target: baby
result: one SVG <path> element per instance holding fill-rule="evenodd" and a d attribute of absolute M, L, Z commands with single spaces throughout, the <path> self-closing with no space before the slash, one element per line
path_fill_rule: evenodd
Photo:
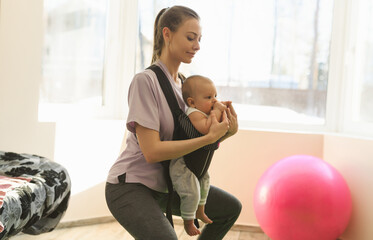
<path fill-rule="evenodd" d="M 207 224 L 212 223 L 212 221 L 205 213 L 204 207 L 206 202 L 208 192 L 210 187 L 209 180 L 209 176 L 207 172 L 200 180 L 189 170 L 185 164 L 184 158 L 179 158 L 177 159 L 173 159 L 170 164 L 170 174 L 173 185 L 176 191 L 180 197 L 181 203 L 180 207 L 181 211 L 181 217 L 183 218 L 185 231 L 191 236 L 196 235 L 201 233 L 194 224 L 194 219 L 197 218 Z M 212 121 L 212 114 L 214 114 L 219 121 L 221 121 L 222 115 L 227 108 L 225 104 L 229 104 L 229 101 L 224 104 L 216 100 L 217 93 L 216 89 L 212 81 L 204 76 L 195 75 L 186 79 L 183 84 L 182 89 L 183 99 L 189 107 L 186 112 L 194 127 L 202 134 L 208 134 Z"/>

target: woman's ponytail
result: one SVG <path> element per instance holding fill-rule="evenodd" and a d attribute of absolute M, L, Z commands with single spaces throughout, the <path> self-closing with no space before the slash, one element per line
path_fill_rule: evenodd
<path fill-rule="evenodd" d="M 164 12 L 169 8 L 163 8 L 158 14 L 155 20 L 154 27 L 154 37 L 153 52 L 151 64 L 153 64 L 159 57 L 160 56 L 163 45 L 163 40 L 162 29 L 159 25 L 159 21 Z"/>

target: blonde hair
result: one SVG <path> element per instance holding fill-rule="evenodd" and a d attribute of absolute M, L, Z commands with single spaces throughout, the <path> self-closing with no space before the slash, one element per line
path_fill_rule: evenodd
<path fill-rule="evenodd" d="M 190 18 L 194 18 L 200 20 L 198 14 L 193 10 L 187 7 L 181 6 L 174 6 L 170 8 L 165 8 L 160 11 L 157 16 L 155 20 L 154 27 L 154 37 L 153 52 L 151 65 L 160 57 L 164 43 L 162 31 L 165 27 L 169 28 L 172 32 L 176 32 L 182 22 L 186 19 Z"/>

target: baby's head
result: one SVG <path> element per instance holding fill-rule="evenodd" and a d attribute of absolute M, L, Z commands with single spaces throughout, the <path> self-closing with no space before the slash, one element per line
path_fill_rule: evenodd
<path fill-rule="evenodd" d="M 217 93 L 216 89 L 213 83 L 209 78 L 198 75 L 194 75 L 187 78 L 184 82 L 182 88 L 182 92 L 183 98 L 185 102 L 189 107 L 193 107 L 198 109 L 206 114 L 210 114 L 214 104 L 218 100 L 216 99 Z"/>

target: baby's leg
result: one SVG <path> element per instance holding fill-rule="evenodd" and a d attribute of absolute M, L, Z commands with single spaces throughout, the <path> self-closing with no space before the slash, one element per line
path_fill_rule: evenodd
<path fill-rule="evenodd" d="M 207 171 L 204 176 L 198 181 L 200 181 L 201 195 L 200 201 L 196 212 L 196 218 L 207 224 L 211 224 L 212 222 L 212 221 L 205 213 L 205 206 L 209 189 L 210 188 L 209 179 L 209 174 Z"/>
<path fill-rule="evenodd" d="M 176 160 L 172 160 L 170 164 L 170 176 L 174 187 L 176 191 L 180 197 L 180 208 L 181 216 L 184 221 L 184 227 L 187 234 L 193 236 L 201 233 L 194 224 L 194 220 L 196 217 L 196 212 L 200 198 L 200 185 L 198 180 L 194 174 L 187 168 L 183 159 L 183 158 Z"/>
<path fill-rule="evenodd" d="M 214 222 L 205 214 L 205 205 L 199 205 L 196 212 L 196 218 L 201 220 L 203 222 L 207 224 L 210 224 Z"/>

